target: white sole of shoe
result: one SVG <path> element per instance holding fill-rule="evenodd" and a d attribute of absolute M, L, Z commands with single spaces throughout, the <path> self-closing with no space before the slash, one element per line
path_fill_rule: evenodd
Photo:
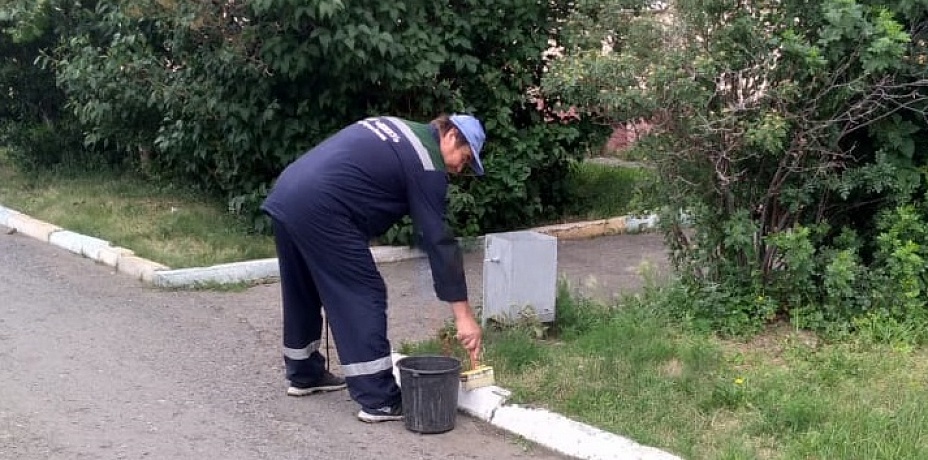
<path fill-rule="evenodd" d="M 301 388 L 290 386 L 287 390 L 287 395 L 297 397 L 311 395 L 316 393 L 325 392 L 337 391 L 345 389 L 347 385 L 341 384 L 343 385 L 323 386 L 319 387 Z"/>
<path fill-rule="evenodd" d="M 380 415 L 370 414 L 361 410 L 357 415 L 358 419 L 366 423 L 377 423 L 391 421 L 398 421 L 403 420 L 403 415 Z"/>

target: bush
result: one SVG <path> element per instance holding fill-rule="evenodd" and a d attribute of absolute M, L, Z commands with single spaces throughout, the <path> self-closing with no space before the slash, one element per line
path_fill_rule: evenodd
<path fill-rule="evenodd" d="M 661 178 L 653 192 L 667 206 L 663 220 L 681 277 L 700 301 L 691 303 L 697 314 L 726 330 L 752 330 L 768 321 L 789 317 L 806 327 L 838 331 L 855 329 L 863 318 L 884 318 L 923 329 L 923 259 L 927 151 L 918 147 L 928 141 L 924 118 L 928 110 L 928 19 L 921 1 L 892 2 L 827 0 L 812 8 L 800 1 L 754 1 L 734 3 L 722 0 L 669 2 L 665 10 L 656 10 L 655 2 L 616 0 L 586 4 L 570 22 L 575 33 L 543 84 L 546 93 L 615 123 L 649 120 L 654 126 L 638 148 L 647 148 Z M 685 230 L 681 216 L 686 216 L 694 228 Z M 614 52 L 600 52 L 606 42 Z"/>
<path fill-rule="evenodd" d="M 452 189 L 452 226 L 462 235 L 509 228 L 551 216 L 562 206 L 568 166 L 582 154 L 584 142 L 599 142 L 597 126 L 588 121 L 567 121 L 542 108 L 549 106 L 530 96 L 539 84 L 545 67 L 543 56 L 567 11 L 570 1 L 506 0 L 489 4 L 474 0 L 446 3 L 411 1 L 367 4 L 328 0 L 308 3 L 294 0 L 265 0 L 245 2 L 154 1 L 123 2 L 102 0 L 82 6 L 56 0 L 41 3 L 69 11 L 75 23 L 47 63 L 67 94 L 69 107 L 83 125 L 87 143 L 118 149 L 147 163 L 151 173 L 192 184 L 228 199 L 232 211 L 251 217 L 260 228 L 265 222 L 256 209 L 279 172 L 300 154 L 346 124 L 372 114 L 390 114 L 426 122 L 441 112 L 473 112 L 484 121 L 490 138 L 484 154 L 488 175 L 480 180 L 461 178 Z M 409 232 L 398 227 L 387 238 L 405 239 Z M 22 2 L 26 11 L 41 10 Z"/>
<path fill-rule="evenodd" d="M 0 135 L 0 144 L 8 146 L 8 157 L 15 166 L 25 171 L 43 170 L 61 168 L 70 169 L 85 168 L 92 165 L 96 167 L 100 158 L 95 154 L 91 155 L 83 148 L 81 131 L 72 123 L 60 121 L 54 124 L 38 123 L 33 124 L 21 123 L 8 123 Z"/>
<path fill-rule="evenodd" d="M 44 23 L 33 28 L 22 26 L 29 18 L 24 16 L 27 10 L 9 7 L 0 10 L 0 85 L 0 140 L 0 145 L 10 148 L 9 158 L 20 168 L 29 169 L 60 167 L 65 163 L 72 165 L 89 161 L 93 163 L 95 159 L 81 156 L 83 150 L 81 128 L 64 112 L 65 94 L 56 87 L 54 72 L 36 65 L 35 61 L 48 49 L 56 43 L 59 37 L 55 28 Z M 40 13 L 51 20 L 55 12 L 37 7 Z"/>

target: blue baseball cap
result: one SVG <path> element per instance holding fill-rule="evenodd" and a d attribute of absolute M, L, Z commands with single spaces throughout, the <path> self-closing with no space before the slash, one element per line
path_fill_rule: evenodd
<path fill-rule="evenodd" d="M 464 136 L 471 148 L 473 155 L 471 165 L 476 175 L 482 176 L 484 171 L 480 157 L 480 153 L 483 147 L 486 137 L 485 132 L 479 120 L 470 115 L 458 114 L 454 114 L 449 117 L 450 120 Z"/>

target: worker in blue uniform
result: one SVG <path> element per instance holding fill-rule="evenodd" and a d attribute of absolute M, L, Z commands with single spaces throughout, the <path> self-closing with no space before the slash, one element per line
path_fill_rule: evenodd
<path fill-rule="evenodd" d="M 357 418 L 368 423 L 402 419 L 401 395 L 392 372 L 391 347 L 387 337 L 387 289 L 369 249 L 369 242 L 408 214 L 412 218 L 420 246 L 428 256 L 437 298 L 450 303 L 455 319 L 458 340 L 476 363 L 483 335 L 468 300 L 462 253 L 445 220 L 449 174 L 460 174 L 470 167 L 476 175 L 484 174 L 480 154 L 486 135 L 480 122 L 474 116 L 457 114 L 449 116 L 443 115 L 425 124 L 392 117 L 369 117 L 343 129 L 297 159 L 283 171 L 261 208 L 271 217 L 279 261 L 283 309 L 283 351 L 289 395 L 300 396 L 347 387 L 352 398 L 361 406 Z M 319 350 L 323 324 L 323 307 L 334 338 L 344 378 L 333 376 Z"/>

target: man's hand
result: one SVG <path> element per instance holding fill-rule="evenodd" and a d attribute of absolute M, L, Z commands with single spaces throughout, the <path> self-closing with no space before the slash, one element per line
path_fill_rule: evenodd
<path fill-rule="evenodd" d="M 472 309 L 467 301 L 452 302 L 451 306 L 454 313 L 457 332 L 456 338 L 460 341 L 461 345 L 469 352 L 472 367 L 479 365 L 480 357 L 482 335 L 482 331 L 474 316 Z"/>

